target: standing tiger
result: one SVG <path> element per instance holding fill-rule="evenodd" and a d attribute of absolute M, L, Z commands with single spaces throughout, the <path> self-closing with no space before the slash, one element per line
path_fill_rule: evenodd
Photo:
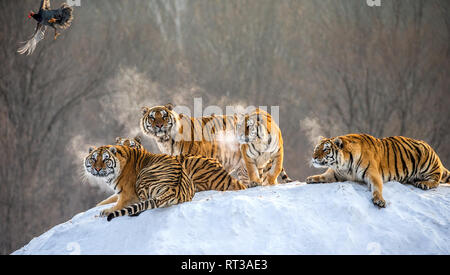
<path fill-rule="evenodd" d="M 396 181 L 403 183 L 410 183 L 419 188 L 426 190 L 437 187 L 440 182 L 450 182 L 450 172 L 444 167 L 435 151 L 426 142 L 400 136 L 391 137 L 379 139 L 366 134 L 350 134 L 333 138 L 323 138 L 315 148 L 312 161 L 313 166 L 317 168 L 329 168 L 324 174 L 307 177 L 307 183 L 325 183 L 348 180 L 365 182 L 371 186 L 373 203 L 379 207 L 385 207 L 386 203 L 382 195 L 383 182 Z"/>
<path fill-rule="evenodd" d="M 116 145 L 117 146 L 108 145 L 97 148 L 91 148 L 84 161 L 84 167 L 88 178 L 105 183 L 114 190 L 115 194 L 101 202 L 97 206 L 116 202 L 116 205 L 101 212 L 100 216 L 106 216 L 108 221 L 116 217 L 127 215 L 137 215 L 148 209 L 170 206 L 192 200 L 196 190 L 216 190 L 221 191 L 246 189 L 245 185 L 230 176 L 216 160 L 198 156 L 185 156 L 175 157 L 164 154 L 153 154 L 142 148 Z"/>
<path fill-rule="evenodd" d="M 236 122 L 236 116 L 217 116 L 213 115 L 196 118 L 189 117 L 175 112 L 171 103 L 164 106 L 146 107 L 142 107 L 142 116 L 140 122 L 141 129 L 144 134 L 153 138 L 156 142 L 161 152 L 167 154 L 174 156 L 181 155 L 199 155 L 217 159 L 230 174 L 241 169 L 243 165 L 239 145 L 234 134 Z M 241 173 L 241 180 L 246 182 L 245 173 Z"/>
<path fill-rule="evenodd" d="M 270 114 L 258 108 L 254 112 L 247 114 L 242 118 L 238 119 L 236 132 L 237 138 L 240 144 L 240 149 L 250 181 L 262 185 L 272 185 L 277 184 L 277 178 L 280 174 L 284 182 L 290 182 L 292 181 L 285 172 L 283 166 L 283 160 L 284 152 L 281 131 L 278 126 L 273 120 Z"/>

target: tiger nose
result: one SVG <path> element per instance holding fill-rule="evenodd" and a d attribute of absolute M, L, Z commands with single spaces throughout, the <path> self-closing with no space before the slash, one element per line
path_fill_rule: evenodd
<path fill-rule="evenodd" d="M 156 127 L 161 128 L 163 127 L 163 123 L 159 123 L 161 124 L 156 124 Z"/>
<path fill-rule="evenodd" d="M 98 172 L 102 169 L 100 168 L 94 167 L 96 168 L 94 169 Z"/>

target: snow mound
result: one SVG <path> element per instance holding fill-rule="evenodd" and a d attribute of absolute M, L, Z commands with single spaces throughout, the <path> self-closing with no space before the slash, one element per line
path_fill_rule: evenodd
<path fill-rule="evenodd" d="M 423 191 L 412 186 L 391 182 L 384 184 L 384 196 L 388 203 L 386 209 L 378 209 L 372 204 L 370 191 L 366 185 L 351 182 L 313 185 L 296 182 L 267 187 L 257 187 L 242 191 L 228 192 L 209 191 L 197 193 L 193 201 L 168 208 L 149 210 L 136 217 L 121 217 L 108 222 L 103 218 L 96 217 L 101 210 L 110 206 L 97 207 L 75 216 L 69 221 L 55 227 L 12 254 L 450 254 L 450 188 L 443 186 L 433 190 Z"/>

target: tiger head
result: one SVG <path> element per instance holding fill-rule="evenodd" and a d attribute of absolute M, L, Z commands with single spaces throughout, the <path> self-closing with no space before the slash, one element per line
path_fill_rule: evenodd
<path fill-rule="evenodd" d="M 335 167 L 339 165 L 339 161 L 344 158 L 343 146 L 344 148 L 344 141 L 340 137 L 332 138 L 327 138 L 321 137 L 320 142 L 316 146 L 313 153 L 312 165 L 317 168 L 322 168 Z"/>
<path fill-rule="evenodd" d="M 89 154 L 85 157 L 84 162 L 84 166 L 87 177 L 92 180 L 97 181 L 105 182 L 108 186 L 113 187 L 112 185 L 120 174 L 120 167 L 126 163 L 126 159 L 121 159 L 120 156 L 122 154 L 117 154 L 117 148 L 113 146 L 108 145 L 106 146 L 102 146 L 98 148 L 93 147 L 89 148 Z"/>
<path fill-rule="evenodd" d="M 117 137 L 116 140 L 116 145 L 120 145 L 125 146 L 132 148 L 141 149 L 143 148 L 141 141 L 141 137 L 139 136 L 137 136 L 133 138 L 125 138 Z"/>
<path fill-rule="evenodd" d="M 257 114 L 258 115 L 246 115 L 242 117 L 238 117 L 236 125 L 236 135 L 237 139 L 240 144 L 252 143 L 260 141 L 265 142 L 268 137 L 270 132 L 270 128 L 266 120 L 262 116 Z"/>
<path fill-rule="evenodd" d="M 178 123 L 178 116 L 173 110 L 173 105 L 169 104 L 163 106 L 156 106 L 151 108 L 147 107 L 142 107 L 142 117 L 140 123 L 141 130 L 147 135 L 166 141 L 170 139 L 176 131 Z"/>

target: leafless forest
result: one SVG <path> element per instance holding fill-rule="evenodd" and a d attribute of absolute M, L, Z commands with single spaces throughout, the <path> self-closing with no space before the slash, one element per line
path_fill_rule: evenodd
<path fill-rule="evenodd" d="M 11 253 L 51 227 L 93 206 L 107 195 L 105 189 L 81 182 L 82 158 L 89 146 L 112 143 L 116 136 L 128 136 L 139 133 L 140 106 L 172 103 L 192 107 L 195 97 L 201 97 L 204 105 L 231 105 L 280 106 L 280 123 L 285 145 L 285 167 L 291 178 L 303 180 L 314 171 L 309 164 L 313 141 L 317 135 L 334 136 L 351 132 L 364 132 L 377 136 L 403 135 L 427 141 L 435 148 L 446 167 L 450 166 L 449 122 L 450 110 L 450 2 L 446 0 L 382 0 L 381 7 L 369 7 L 364 0 L 81 0 L 81 6 L 74 8 L 75 22 L 55 42 L 50 31 L 32 56 L 23 56 L 16 53 L 19 43 L 32 35 L 36 24 L 27 18 L 28 11 L 38 8 L 40 0 L 0 0 L 0 124 L 2 153 L 0 175 L 0 254 Z M 144 137 L 144 146 L 157 151 L 156 145 Z M 52 0 L 53 8 L 63 2 Z"/>

